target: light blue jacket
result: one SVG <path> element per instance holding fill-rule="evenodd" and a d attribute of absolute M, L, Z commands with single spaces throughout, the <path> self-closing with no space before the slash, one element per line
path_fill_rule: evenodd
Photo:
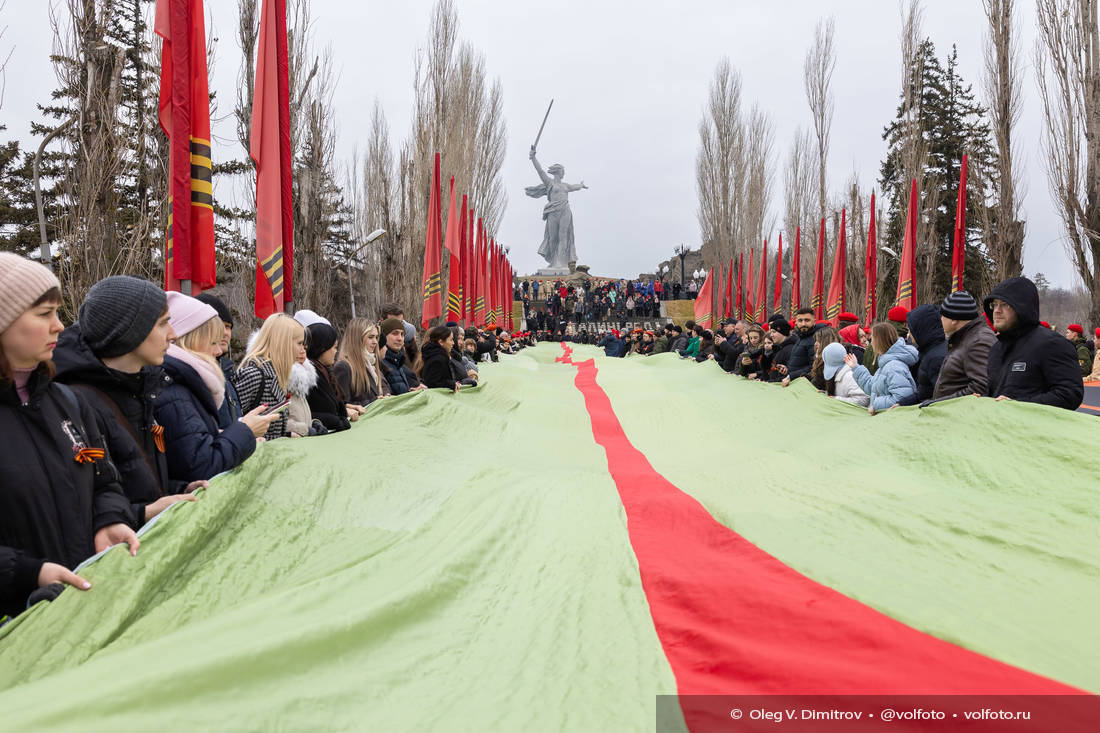
<path fill-rule="evenodd" d="M 916 395 L 916 384 L 911 372 L 910 367 L 919 361 L 918 350 L 899 337 L 888 351 L 878 357 L 878 369 L 872 376 L 866 367 L 859 365 L 853 369 L 853 375 L 862 390 L 871 396 L 871 406 L 877 413 L 893 406 L 903 399 Z"/>

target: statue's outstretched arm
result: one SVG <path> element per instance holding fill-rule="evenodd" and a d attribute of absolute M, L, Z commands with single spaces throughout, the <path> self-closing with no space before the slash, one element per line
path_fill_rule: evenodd
<path fill-rule="evenodd" d="M 577 191 L 588 188 L 582 180 L 579 184 L 566 184 L 568 192 L 572 192 Z"/>
<path fill-rule="evenodd" d="M 551 180 L 538 161 L 535 154 L 535 149 L 532 145 L 529 156 L 540 179 L 543 183 L 549 185 Z"/>

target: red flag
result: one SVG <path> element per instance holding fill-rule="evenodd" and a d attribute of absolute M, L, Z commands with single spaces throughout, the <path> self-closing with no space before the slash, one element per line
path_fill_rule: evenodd
<path fill-rule="evenodd" d="M 747 280 L 745 283 L 745 296 L 744 319 L 751 321 L 755 320 L 755 310 L 754 306 L 755 292 L 756 285 L 754 275 L 754 266 L 755 252 L 754 248 L 750 248 L 750 256 Z"/>
<path fill-rule="evenodd" d="M 714 270 L 708 271 L 708 273 L 702 288 L 700 290 L 694 304 L 694 319 L 696 324 L 704 328 L 711 328 L 713 321 L 713 276 Z"/>
<path fill-rule="evenodd" d="M 966 228 L 966 193 L 968 156 L 964 154 L 961 162 L 960 179 L 957 206 L 952 257 L 952 277 L 951 292 L 959 291 L 964 289 L 964 275 Z"/>
<path fill-rule="evenodd" d="M 465 319 L 467 325 L 474 325 L 475 319 L 474 311 L 476 294 L 478 290 L 476 277 L 477 243 L 475 236 L 475 218 L 473 208 L 468 211 L 467 226 L 467 249 L 469 256 L 463 260 L 465 301 Z"/>
<path fill-rule="evenodd" d="M 467 235 L 467 197 L 463 194 L 458 226 L 459 232 L 459 261 L 459 304 L 457 321 L 461 323 L 465 320 L 466 308 L 466 302 L 469 296 L 468 281 L 466 275 L 470 256 L 469 249 L 469 241 Z"/>
<path fill-rule="evenodd" d="M 159 102 L 159 122 L 169 141 L 169 215 L 166 230 L 164 289 L 180 291 L 180 280 L 190 280 L 193 295 L 216 284 L 208 80 L 203 5 L 202 0 L 157 0 L 154 31 L 163 38 Z"/>
<path fill-rule="evenodd" d="M 491 325 L 495 325 L 498 323 L 499 301 L 499 275 L 498 271 L 499 263 L 499 259 L 494 239 L 490 238 L 489 243 L 489 256 L 488 261 L 489 265 L 488 286 L 487 292 L 489 297 L 487 321 Z"/>
<path fill-rule="evenodd" d="M 897 293 L 894 306 L 901 306 L 909 310 L 916 308 L 915 255 L 917 222 L 918 186 L 916 177 L 912 181 L 904 238 Z"/>
<path fill-rule="evenodd" d="M 733 314 L 733 291 L 732 289 L 734 265 L 732 257 L 728 265 L 724 300 L 723 317 L 727 319 L 731 318 Z"/>
<path fill-rule="evenodd" d="M 261 15 L 255 88 L 250 135 L 250 154 L 257 167 L 256 200 L 256 233 L 257 263 L 254 313 L 261 318 L 283 311 L 292 300 L 293 250 L 293 227 L 289 119 L 289 87 L 285 0 L 265 0 Z"/>
<path fill-rule="evenodd" d="M 796 230 L 796 240 L 793 253 L 792 262 L 792 273 L 791 300 L 790 317 L 793 319 L 796 312 L 801 308 L 800 293 L 800 226 Z"/>
<path fill-rule="evenodd" d="M 764 240 L 764 246 L 762 252 L 758 283 L 756 289 L 756 311 L 754 315 L 754 320 L 759 323 L 763 323 L 766 321 L 767 311 L 767 240 Z"/>
<path fill-rule="evenodd" d="M 865 264 L 866 284 L 865 309 L 864 319 L 865 325 L 869 329 L 874 321 L 877 308 L 877 242 L 875 204 L 875 195 L 872 191 L 871 200 L 871 207 Z"/>
<path fill-rule="evenodd" d="M 815 320 L 822 320 L 824 315 L 822 302 L 824 285 L 823 280 L 825 233 L 825 218 L 821 219 L 819 238 L 818 237 L 813 288 L 810 307 L 814 309 L 814 316 Z"/>
<path fill-rule="evenodd" d="M 446 229 L 445 244 L 449 254 L 449 264 L 447 310 L 447 320 L 457 322 L 461 320 L 462 306 L 461 261 L 461 248 L 462 232 L 456 210 L 456 204 L 454 188 L 454 176 L 450 180 L 450 190 L 449 209 Z"/>
<path fill-rule="evenodd" d="M 743 251 L 739 256 L 739 262 L 737 270 L 736 303 L 736 313 L 739 320 L 743 318 L 743 300 L 742 281 L 743 259 Z"/>
<path fill-rule="evenodd" d="M 772 312 L 774 313 L 780 309 L 781 294 L 782 288 L 782 235 L 780 232 L 777 255 L 777 262 L 775 271 L 774 286 L 774 290 L 772 302 Z"/>
<path fill-rule="evenodd" d="M 837 247 L 834 258 L 833 269 L 830 283 L 826 319 L 830 321 L 834 327 L 839 327 L 839 314 L 845 310 L 846 249 L 846 212 L 843 208 Z"/>
<path fill-rule="evenodd" d="M 476 238 L 478 249 L 476 256 L 476 271 L 475 275 L 476 285 L 475 325 L 479 327 L 486 325 L 485 315 L 486 316 L 487 248 L 484 237 L 483 220 L 478 217 Z"/>
<path fill-rule="evenodd" d="M 442 317 L 441 282 L 442 246 L 442 232 L 440 190 L 440 153 L 436 152 L 434 158 L 434 163 L 429 202 L 422 282 L 423 302 L 421 324 L 423 328 L 429 328 L 431 318 Z"/>

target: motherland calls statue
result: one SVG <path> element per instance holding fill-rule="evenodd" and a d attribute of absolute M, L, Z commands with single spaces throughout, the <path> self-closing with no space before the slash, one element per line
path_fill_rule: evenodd
<path fill-rule="evenodd" d="M 535 198 L 547 197 L 548 202 L 544 208 L 542 218 L 546 221 L 544 238 L 537 253 L 546 259 L 549 268 L 539 270 L 539 275 L 568 275 L 568 264 L 577 260 L 575 245 L 573 221 L 568 202 L 568 193 L 588 188 L 582 180 L 580 184 L 570 184 L 563 182 L 564 168 L 561 164 L 554 164 L 544 171 L 536 157 L 536 149 L 533 144 L 530 151 L 530 158 L 543 184 L 525 188 L 526 195 Z"/>

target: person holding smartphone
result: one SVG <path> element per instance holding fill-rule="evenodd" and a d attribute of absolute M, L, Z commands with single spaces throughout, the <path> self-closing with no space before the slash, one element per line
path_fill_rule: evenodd
<path fill-rule="evenodd" d="M 170 381 L 155 403 L 155 418 L 164 430 L 164 442 L 170 478 L 187 481 L 209 479 L 240 464 L 254 452 L 257 437 L 265 434 L 271 423 L 281 417 L 279 411 L 264 415 L 267 405 L 257 406 L 223 430 L 219 429 L 219 413 L 226 398 L 225 376 L 215 357 L 220 351 L 224 327 L 215 309 L 209 305 L 178 292 L 169 292 L 167 296 L 170 324 L 177 336 L 164 358 L 163 368 Z"/>

